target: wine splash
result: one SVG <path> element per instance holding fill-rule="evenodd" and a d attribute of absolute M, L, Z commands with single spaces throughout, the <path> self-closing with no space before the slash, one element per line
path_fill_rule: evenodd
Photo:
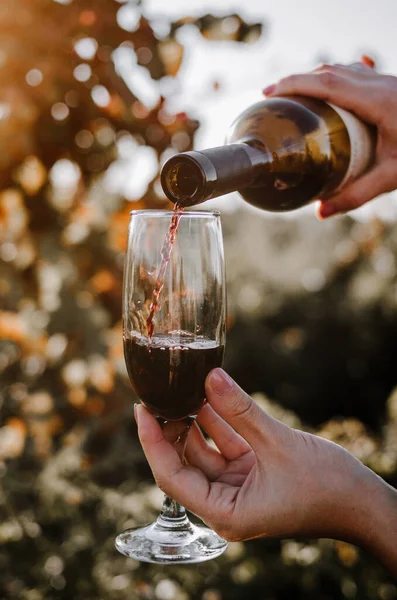
<path fill-rule="evenodd" d="M 184 209 L 176 203 L 173 210 L 173 214 L 168 232 L 167 232 L 161 251 L 161 262 L 152 296 L 149 315 L 146 321 L 149 341 L 152 339 L 154 331 L 154 324 L 153 322 L 155 314 L 159 307 L 159 298 L 164 285 L 166 272 L 174 243 L 181 215 Z"/>

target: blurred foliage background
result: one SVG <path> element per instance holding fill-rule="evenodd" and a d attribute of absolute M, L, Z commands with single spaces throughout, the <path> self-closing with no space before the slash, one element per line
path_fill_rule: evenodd
<path fill-rule="evenodd" d="M 253 44 L 266 33 L 266 23 L 247 22 L 236 14 L 209 15 L 169 22 L 163 17 L 154 22 L 143 17 L 139 3 L 108 0 L 13 0 L 0 3 L 0 362 L 2 386 L 0 401 L 0 597 L 6 599 L 145 599 L 178 600 L 289 599 L 320 600 L 346 598 L 394 600 L 397 588 L 370 556 L 347 544 L 331 541 L 262 541 L 231 544 L 223 558 L 194 567 L 163 567 L 141 564 L 116 554 L 113 537 L 124 528 L 152 520 L 162 502 L 138 442 L 132 412 L 133 393 L 124 366 L 121 331 L 122 271 L 129 211 L 138 208 L 170 208 L 159 186 L 158 167 L 171 153 L 191 149 L 199 123 L 185 112 L 174 114 L 167 106 L 167 85 L 183 64 L 185 49 L 177 34 L 187 24 L 208 41 Z M 397 228 L 376 219 L 361 224 L 349 217 L 319 224 L 310 213 L 297 219 L 262 219 L 255 213 L 241 209 L 222 215 L 228 272 L 229 324 L 226 369 L 274 416 L 340 443 L 396 487 L 397 483 Z M 135 94 L 124 73 L 132 73 L 138 87 L 150 78 L 163 89 L 156 105 L 149 108 Z M 142 183 L 130 189 L 131 168 Z M 209 93 L 218 94 L 219 83 L 215 80 Z"/>

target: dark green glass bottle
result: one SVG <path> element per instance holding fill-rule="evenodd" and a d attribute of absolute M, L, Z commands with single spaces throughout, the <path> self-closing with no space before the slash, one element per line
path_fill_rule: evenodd
<path fill-rule="evenodd" d="M 247 202 L 262 209 L 273 211 L 287 211 L 299 208 L 317 198 L 324 198 L 364 172 L 373 163 L 375 148 L 375 135 L 373 130 L 352 114 L 319 100 L 311 98 L 290 96 L 266 99 L 250 107 L 237 118 L 231 127 L 224 146 L 198 151 L 179 153 L 167 160 L 162 169 L 161 180 L 163 190 L 169 199 L 183 207 L 192 206 L 233 191 L 238 191 Z"/>

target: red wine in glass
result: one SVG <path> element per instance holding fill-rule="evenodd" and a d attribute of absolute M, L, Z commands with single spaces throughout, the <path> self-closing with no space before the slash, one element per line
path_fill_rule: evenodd
<path fill-rule="evenodd" d="M 128 373 L 136 393 L 146 407 L 154 414 L 166 420 L 180 420 L 198 413 L 205 400 L 205 380 L 209 372 L 214 368 L 221 366 L 223 361 L 224 347 L 213 340 L 203 337 L 196 338 L 191 335 L 169 334 L 170 335 L 158 334 L 153 336 L 150 342 L 143 336 L 135 336 L 125 340 L 124 345 L 124 352 Z"/>

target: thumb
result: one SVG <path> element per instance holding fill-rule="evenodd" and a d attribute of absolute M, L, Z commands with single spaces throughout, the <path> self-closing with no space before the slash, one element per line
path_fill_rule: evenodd
<path fill-rule="evenodd" d="M 211 371 L 206 380 L 206 397 L 212 408 L 244 438 L 255 452 L 260 451 L 274 428 L 281 424 L 263 411 L 248 394 L 243 391 L 226 372 L 219 368 Z"/>

